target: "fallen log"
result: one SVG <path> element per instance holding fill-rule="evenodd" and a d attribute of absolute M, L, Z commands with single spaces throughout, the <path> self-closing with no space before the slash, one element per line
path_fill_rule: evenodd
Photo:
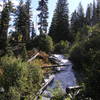
<path fill-rule="evenodd" d="M 38 53 L 35 55 L 26 62 L 31 62 L 33 60 L 40 54 Z"/>
<path fill-rule="evenodd" d="M 64 66 L 69 66 L 67 65 L 51 65 L 49 66 L 43 66 L 41 67 L 42 69 L 49 68 L 59 67 Z"/>
<path fill-rule="evenodd" d="M 40 95 L 43 94 L 43 93 L 49 84 L 53 81 L 54 77 L 54 75 L 52 75 L 49 80 L 44 84 L 46 85 L 43 85 L 43 86 L 39 91 L 37 94 L 37 97 L 36 95 L 35 100 L 38 100 Z"/>

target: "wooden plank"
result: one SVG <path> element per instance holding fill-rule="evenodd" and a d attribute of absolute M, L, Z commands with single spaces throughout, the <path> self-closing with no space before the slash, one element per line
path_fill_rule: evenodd
<path fill-rule="evenodd" d="M 40 67 L 44 69 L 45 68 L 52 68 L 57 67 L 66 66 L 68 65 L 52 65 L 48 66 L 44 66 Z"/>
<path fill-rule="evenodd" d="M 50 79 L 44 84 L 46 85 L 43 85 L 43 86 L 39 91 L 37 94 L 36 98 L 34 99 L 37 100 L 38 100 L 39 96 L 40 95 L 44 92 L 48 85 L 53 81 L 54 77 L 54 75 L 52 75 Z"/>
<path fill-rule="evenodd" d="M 80 89 L 84 87 L 82 86 L 71 86 L 67 88 L 71 89 Z"/>
<path fill-rule="evenodd" d="M 41 95 L 47 87 L 53 80 L 54 79 L 54 75 L 51 76 L 51 77 L 45 84 L 39 91 L 40 96 Z"/>
<path fill-rule="evenodd" d="M 40 54 L 38 53 L 35 55 L 26 62 L 31 62 L 33 60 Z"/>

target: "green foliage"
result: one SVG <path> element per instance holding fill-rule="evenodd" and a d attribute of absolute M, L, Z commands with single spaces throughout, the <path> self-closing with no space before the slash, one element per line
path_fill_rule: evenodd
<path fill-rule="evenodd" d="M 0 50 L 4 50 L 7 46 L 7 41 L 4 40 L 6 39 L 0 39 Z"/>
<path fill-rule="evenodd" d="M 36 37 L 34 41 L 36 43 L 35 46 L 36 47 L 40 50 L 44 51 L 48 53 L 48 52 L 52 52 L 54 47 L 53 46 L 53 42 L 51 37 L 47 35 L 40 35 Z"/>
<path fill-rule="evenodd" d="M 61 41 L 55 45 L 55 49 L 54 52 L 62 54 L 68 53 L 69 43 L 68 41 L 62 41 L 64 40 Z"/>
<path fill-rule="evenodd" d="M 1 17 L 0 30 L 0 39 L 2 39 L 6 41 L 7 41 L 7 34 L 9 26 L 10 18 L 11 11 L 12 9 L 12 5 L 11 1 L 7 1 L 9 2 L 2 2 L 4 3 L 3 7 L 4 6 L 3 10 L 1 12 Z"/>
<path fill-rule="evenodd" d="M 76 39 L 75 39 L 79 31 L 80 34 L 80 30 L 84 28 L 83 27 L 86 23 L 85 17 L 84 10 L 81 4 L 81 2 L 78 7 L 78 8 L 77 12 L 76 10 L 72 13 L 71 22 L 71 34 L 74 42 Z M 82 34 L 81 33 L 81 35 L 82 35 Z"/>
<path fill-rule="evenodd" d="M 8 100 L 20 100 L 20 94 L 17 90 L 16 88 L 12 87 L 11 88 L 10 86 L 9 91 L 7 95 L 8 95 Z"/>
<path fill-rule="evenodd" d="M 91 36 L 90 27 L 86 25 L 84 25 L 77 33 L 76 38 L 75 36 L 75 41 L 80 42 L 86 40 Z"/>
<path fill-rule="evenodd" d="M 70 52 L 70 60 L 75 64 L 73 65 L 77 66 L 77 68 L 75 67 L 73 68 L 80 70 L 82 70 L 82 65 L 81 65 L 84 59 L 84 54 L 82 49 L 85 49 L 81 47 L 80 46 L 77 42 L 77 44 L 74 44 L 71 49 Z"/>
<path fill-rule="evenodd" d="M 0 98 L 4 98 L 3 97 L 5 98 L 1 100 L 14 100 L 12 99 L 16 98 L 16 100 L 20 100 L 21 97 L 26 98 L 30 97 L 30 100 L 34 100 L 33 99 L 35 95 L 39 89 L 41 84 L 40 84 L 43 78 L 43 75 L 41 69 L 38 67 L 30 67 L 28 63 L 24 62 L 23 63 L 21 59 L 15 59 L 17 58 L 5 56 L 0 59 L 0 87 L 3 87 L 5 91 L 1 96 L 0 94 Z"/>
<path fill-rule="evenodd" d="M 100 66 L 99 68 L 100 64 L 100 45 L 99 47 L 100 43 L 100 28 L 99 30 L 98 25 L 94 26 L 95 28 L 92 29 L 91 36 L 87 39 L 84 41 L 79 42 L 81 43 L 74 44 L 70 51 L 70 58 L 74 65 L 75 65 L 74 68 L 75 69 L 78 71 L 82 72 L 86 75 L 84 75 L 85 77 L 85 81 L 86 89 L 85 93 L 89 96 L 93 98 L 93 100 L 98 100 L 100 98 L 99 94 L 100 88 L 99 86 L 100 82 L 99 78 L 100 76 Z"/>
<path fill-rule="evenodd" d="M 6 48 L 5 54 L 8 56 L 14 56 L 14 52 L 13 52 L 12 48 L 8 42 L 8 44 Z"/>
<path fill-rule="evenodd" d="M 32 30 L 31 35 L 31 39 L 35 39 L 33 38 L 37 35 L 36 34 L 34 26 L 34 23 L 32 21 Z"/>
<path fill-rule="evenodd" d="M 54 14 L 51 25 L 49 30 L 49 34 L 52 38 L 54 42 L 57 42 L 55 43 L 62 41 L 60 40 L 65 40 L 72 41 L 70 40 L 69 25 L 69 20 L 68 22 L 69 19 L 68 14 L 69 10 L 68 9 L 68 5 L 67 0 L 58 0 L 58 1 Z"/>
<path fill-rule="evenodd" d="M 38 21 L 39 28 L 38 28 L 40 32 L 40 34 L 46 34 L 47 33 L 48 21 L 47 23 L 48 13 L 48 8 L 47 3 L 48 5 L 48 0 L 40 0 L 39 3 L 39 5 L 37 9 L 39 12 L 38 16 L 39 18 L 39 23 Z"/>
<path fill-rule="evenodd" d="M 57 83 L 57 87 L 53 90 L 52 95 L 53 93 L 53 98 L 52 96 L 51 100 L 64 100 L 64 92 L 59 83 L 58 81 Z"/>
<path fill-rule="evenodd" d="M 65 100 L 72 100 L 70 98 L 66 98 Z"/>
<path fill-rule="evenodd" d="M 22 56 L 23 61 L 27 61 L 28 57 L 27 50 L 26 51 L 26 46 L 23 46 L 22 51 L 21 58 Z"/>
<path fill-rule="evenodd" d="M 30 26 L 31 22 L 30 24 L 31 19 L 30 10 L 30 2 L 31 4 L 30 0 L 27 0 L 24 4 L 23 0 L 20 0 L 20 2 L 16 10 L 15 15 L 16 17 L 14 23 L 15 29 L 17 36 L 17 38 L 19 38 L 21 37 L 21 42 L 22 41 L 28 41 L 30 38 Z M 19 41 L 20 39 L 18 39 Z"/>
<path fill-rule="evenodd" d="M 86 21 L 87 25 L 91 25 L 92 21 L 91 23 L 92 15 L 92 4 L 88 4 L 87 10 L 86 13 Z"/>
<path fill-rule="evenodd" d="M 10 57 L 3 57 L 2 59 L 1 57 L 0 66 L 1 64 L 1 69 L 4 71 L 2 76 L 0 78 L 0 85 L 6 88 L 4 89 L 7 90 L 8 90 L 10 86 L 15 86 L 22 85 L 23 83 L 23 86 L 25 82 L 26 84 L 25 80 L 26 81 L 25 77 L 26 79 L 28 72 L 27 64 L 21 61 L 22 60 L 17 60 L 16 58 Z M 19 83 L 22 82 L 22 84 Z M 23 75 L 23 79 L 22 77 Z"/>
<path fill-rule="evenodd" d="M 10 15 L 12 10 L 12 5 L 11 1 L 7 1 L 9 2 L 3 2 L 4 6 L 3 4 L 3 9 L 0 13 L 0 48 L 2 51 L 1 55 L 3 55 L 5 51 L 5 49 L 7 46 L 7 37 L 9 26 L 10 19 Z"/>

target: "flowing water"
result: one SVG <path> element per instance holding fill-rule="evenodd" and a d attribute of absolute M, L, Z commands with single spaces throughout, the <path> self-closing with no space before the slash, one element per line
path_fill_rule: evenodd
<path fill-rule="evenodd" d="M 73 86 L 77 85 L 77 84 L 74 72 L 72 68 L 72 63 L 66 58 L 62 55 L 55 55 L 57 54 L 53 55 L 53 57 L 54 57 L 60 62 L 57 62 L 61 65 L 67 65 L 63 67 L 63 71 L 61 71 L 55 74 L 54 80 L 48 87 L 46 91 L 44 91 L 44 94 L 48 93 L 46 94 L 50 95 L 50 94 L 47 90 L 50 88 L 51 89 L 55 88 L 57 84 L 56 85 L 57 81 L 60 82 L 61 86 L 65 91 L 66 87 Z M 49 99 L 45 99 L 43 100 L 47 100 Z"/>

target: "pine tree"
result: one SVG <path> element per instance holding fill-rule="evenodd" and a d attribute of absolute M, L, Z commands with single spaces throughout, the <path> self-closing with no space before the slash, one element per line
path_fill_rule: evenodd
<path fill-rule="evenodd" d="M 27 42 L 30 38 L 30 17 L 31 19 L 30 10 L 30 1 L 31 0 L 27 1 L 24 5 L 23 0 L 21 0 L 19 5 L 15 14 L 16 16 L 15 22 L 16 34 L 18 34 L 19 37 L 23 36 L 22 37 L 22 41 Z"/>
<path fill-rule="evenodd" d="M 77 10 L 79 23 L 77 24 L 79 24 L 79 28 L 81 28 L 85 25 L 83 24 L 86 24 L 85 16 L 83 7 L 81 3 L 79 3 L 78 12 Z"/>
<path fill-rule="evenodd" d="M 29 35 L 28 33 L 29 36 L 27 37 L 30 37 L 30 33 L 31 23 L 32 20 L 31 19 L 32 15 L 31 17 L 31 0 L 27 0 L 26 3 L 26 10 L 27 14 L 26 18 L 27 22 L 27 28 Z"/>
<path fill-rule="evenodd" d="M 22 52 L 21 56 L 23 60 L 24 61 L 25 61 L 29 58 L 28 57 L 26 46 L 23 45 L 22 50 Z"/>
<path fill-rule="evenodd" d="M 96 23 L 96 7 L 95 0 L 94 0 L 93 4 L 93 8 L 92 17 L 92 25 L 95 25 Z"/>
<path fill-rule="evenodd" d="M 34 27 L 34 23 L 32 21 L 32 27 L 31 36 L 32 40 L 36 35 Z"/>
<path fill-rule="evenodd" d="M 57 6 L 55 10 L 51 25 L 50 27 L 49 34 L 53 39 L 55 42 L 58 42 L 62 40 L 66 40 L 70 41 L 69 34 L 69 25 L 68 10 L 68 5 L 67 0 L 58 0 Z"/>
<path fill-rule="evenodd" d="M 8 29 L 9 29 L 10 16 L 12 9 L 12 5 L 11 1 L 5 2 L 4 0 L 3 10 L 1 12 L 0 25 L 0 44 L 1 46 L 0 47 L 1 49 L 5 47 L 6 46 L 7 38 Z"/>
<path fill-rule="evenodd" d="M 86 21 L 87 25 L 91 25 L 92 23 L 91 24 L 92 16 L 92 4 L 89 4 L 87 8 L 86 15 Z"/>
<path fill-rule="evenodd" d="M 77 11 L 76 10 L 72 13 L 71 20 L 71 32 L 74 40 L 76 36 L 77 34 L 79 26 L 80 28 L 79 23 L 79 17 Z"/>
<path fill-rule="evenodd" d="M 47 7 L 48 0 L 40 0 L 39 3 L 39 7 L 36 9 L 41 13 L 38 14 L 39 20 L 39 24 L 38 22 L 39 27 L 38 30 L 39 28 L 40 34 L 46 34 L 47 33 L 48 21 L 47 23 L 48 13 L 48 5 Z"/>
<path fill-rule="evenodd" d="M 100 1 L 97 1 L 97 5 L 96 12 L 96 22 L 99 23 L 100 23 Z"/>
<path fill-rule="evenodd" d="M 23 8 L 22 10 L 23 6 L 23 0 L 20 0 L 20 2 L 15 13 L 15 17 L 16 15 L 14 26 L 15 24 L 15 32 L 16 30 L 15 35 L 16 33 L 15 37 L 16 35 L 16 40 L 19 41 L 19 36 L 24 34 L 22 33 L 26 31 L 22 28 L 24 28 L 23 23 L 23 16 L 24 18 L 23 13 Z M 24 30 L 24 31 L 23 32 L 23 30 Z"/>
<path fill-rule="evenodd" d="M 71 32 L 73 39 L 74 40 L 75 40 L 78 33 L 79 31 L 80 33 L 80 31 L 84 26 L 85 24 L 86 26 L 86 21 L 84 11 L 82 6 L 80 2 L 79 4 L 77 12 L 76 10 L 72 13 L 71 20 Z"/>

